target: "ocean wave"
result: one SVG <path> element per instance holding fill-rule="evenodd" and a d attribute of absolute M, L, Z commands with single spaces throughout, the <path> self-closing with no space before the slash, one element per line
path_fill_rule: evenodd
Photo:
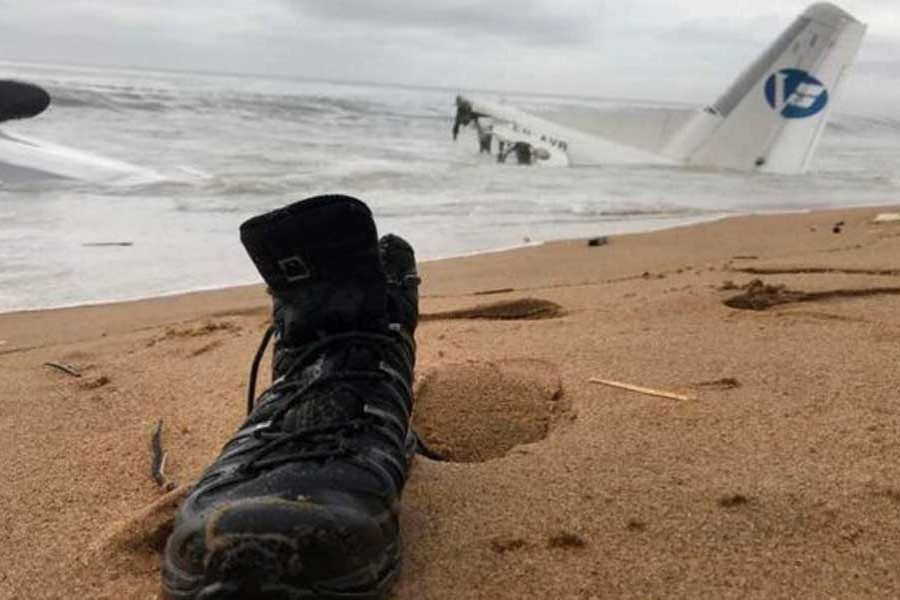
<path fill-rule="evenodd" d="M 848 135 L 885 134 L 900 134 L 900 119 L 888 116 L 877 117 L 863 116 L 853 116 L 839 115 L 828 122 L 826 127 L 829 133 L 834 133 Z"/>
<path fill-rule="evenodd" d="M 159 113 L 171 111 L 181 111 L 205 114 L 216 113 L 242 114 L 248 117 L 270 119 L 314 120 L 323 118 L 357 120 L 372 118 L 393 121 L 449 119 L 449 114 L 442 116 L 432 109 L 418 108 L 398 108 L 389 104 L 366 99 L 344 98 L 321 95 L 295 94 L 273 94 L 233 91 L 225 93 L 213 90 L 181 90 L 177 91 L 149 88 L 103 86 L 89 87 L 54 84 L 47 86 L 54 105 L 68 108 Z"/>
<path fill-rule="evenodd" d="M 650 207 L 616 208 L 609 209 L 601 208 L 596 209 L 580 207 L 562 210 L 561 212 L 582 217 L 593 217 L 615 219 L 639 218 L 651 216 L 685 216 L 709 214 L 722 211 L 683 206 L 668 206 L 664 207 Z"/>

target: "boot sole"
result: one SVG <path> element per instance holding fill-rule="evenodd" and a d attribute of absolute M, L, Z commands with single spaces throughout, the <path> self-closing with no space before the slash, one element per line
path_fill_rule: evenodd
<path fill-rule="evenodd" d="M 310 585 L 293 584 L 285 573 L 297 568 L 291 566 L 297 557 L 283 552 L 284 546 L 280 544 L 274 546 L 265 539 L 244 539 L 210 553 L 206 562 L 206 572 L 194 576 L 179 569 L 166 557 L 163 561 L 161 595 L 162 600 L 381 600 L 393 586 L 399 574 L 401 560 L 399 547 L 395 545 L 386 552 L 383 564 L 370 564 L 347 575 Z"/>

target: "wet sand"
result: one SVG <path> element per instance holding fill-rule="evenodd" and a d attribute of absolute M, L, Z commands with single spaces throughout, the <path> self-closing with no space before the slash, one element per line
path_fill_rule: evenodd
<path fill-rule="evenodd" d="M 424 264 L 416 420 L 423 437 L 453 460 L 444 464 L 418 458 L 404 498 L 405 563 L 396 599 L 695 597 L 900 597 L 900 224 L 872 225 L 879 208 L 740 218 L 652 233 L 614 237 L 598 248 L 576 241 Z M 0 315 L 0 598 L 156 598 L 159 553 L 180 495 L 242 421 L 249 363 L 267 323 L 267 298 L 261 285 L 127 303 Z M 150 435 L 160 418 L 172 492 L 164 493 L 150 477 Z M 676 400 L 590 383 L 595 377 L 688 396 Z M 45 361 L 73 365 L 80 378 L 44 365 Z M 837 221 L 846 221 L 841 234 L 831 233 Z"/>

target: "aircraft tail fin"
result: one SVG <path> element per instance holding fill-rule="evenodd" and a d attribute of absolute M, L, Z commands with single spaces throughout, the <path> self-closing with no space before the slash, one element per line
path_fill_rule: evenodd
<path fill-rule="evenodd" d="M 847 71 L 855 59 L 867 27 L 836 5 L 822 2 L 810 6 L 747 68 L 716 102 L 698 114 L 670 141 L 665 154 L 696 165 L 787 173 L 799 173 L 807 169 Z"/>

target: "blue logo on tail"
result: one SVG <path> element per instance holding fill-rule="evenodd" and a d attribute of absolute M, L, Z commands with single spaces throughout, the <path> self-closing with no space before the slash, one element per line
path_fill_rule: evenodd
<path fill-rule="evenodd" d="M 765 96 L 769 105 L 784 117 L 790 119 L 806 118 L 818 114 L 828 103 L 828 92 L 825 85 L 807 72 L 802 70 L 789 68 L 773 73 L 767 80 L 765 86 Z"/>

